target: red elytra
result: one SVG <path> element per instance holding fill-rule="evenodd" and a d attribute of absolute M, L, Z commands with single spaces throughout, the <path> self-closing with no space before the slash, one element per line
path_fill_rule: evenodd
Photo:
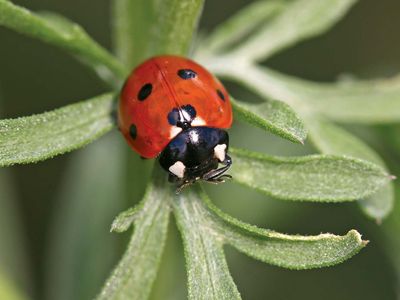
<path fill-rule="evenodd" d="M 203 67 L 191 60 L 183 57 L 166 55 L 150 58 L 134 69 L 126 81 L 121 92 L 118 115 L 119 128 L 130 146 L 144 158 L 155 158 L 175 136 L 181 132 L 182 128 L 172 125 L 168 117 L 173 110 L 189 105 L 196 110 L 196 116 L 190 126 L 199 127 L 203 126 L 215 128 L 226 129 L 232 125 L 232 110 L 229 96 L 221 82 Z"/>

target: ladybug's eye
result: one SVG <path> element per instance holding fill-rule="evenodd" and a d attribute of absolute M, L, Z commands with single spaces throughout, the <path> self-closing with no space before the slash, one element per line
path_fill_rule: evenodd
<path fill-rule="evenodd" d="M 196 77 L 197 75 L 198 74 L 194 71 L 190 69 L 179 69 L 177 73 L 180 78 L 181 76 L 181 78 L 186 80 L 188 79 L 192 79 Z"/>
<path fill-rule="evenodd" d="M 152 84 L 150 83 L 146 83 L 146 84 L 142 86 L 138 94 L 137 98 L 141 101 L 143 101 L 151 94 L 152 90 Z"/>

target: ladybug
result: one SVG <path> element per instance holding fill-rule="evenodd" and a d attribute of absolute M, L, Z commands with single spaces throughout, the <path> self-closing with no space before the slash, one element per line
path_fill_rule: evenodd
<path fill-rule="evenodd" d="M 118 114 L 119 128 L 130 146 L 144 158 L 152 158 L 159 157 L 159 163 L 169 174 L 169 181 L 178 183 L 178 190 L 198 180 L 202 180 L 213 183 L 224 182 L 225 178 L 232 176 L 224 174 L 232 164 L 232 160 L 227 153 L 229 146 L 229 135 L 224 129 L 230 128 L 232 121 L 232 109 L 228 94 L 220 81 L 211 74 L 204 68 L 192 60 L 183 57 L 168 55 L 164 55 L 148 59 L 132 71 L 121 91 Z"/>

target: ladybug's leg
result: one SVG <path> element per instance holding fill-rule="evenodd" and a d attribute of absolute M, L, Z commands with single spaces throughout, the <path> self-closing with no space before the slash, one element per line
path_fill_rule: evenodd
<path fill-rule="evenodd" d="M 223 175 L 217 178 L 213 178 L 209 179 L 206 181 L 207 183 L 218 184 L 226 182 L 227 179 L 231 179 L 233 177 L 229 175 L 224 174 L 226 175 Z"/>
<path fill-rule="evenodd" d="M 213 170 L 205 174 L 202 178 L 204 180 L 213 183 L 220 183 L 225 181 L 225 179 L 231 179 L 232 177 L 231 175 L 225 174 L 224 173 L 229 169 L 232 164 L 232 160 L 227 154 L 225 158 L 225 160 L 221 163 L 225 165 L 224 166 L 218 169 Z"/>
<path fill-rule="evenodd" d="M 182 183 L 177 187 L 176 192 L 176 194 L 179 194 L 183 189 L 192 184 L 193 184 L 194 181 L 186 181 Z"/>

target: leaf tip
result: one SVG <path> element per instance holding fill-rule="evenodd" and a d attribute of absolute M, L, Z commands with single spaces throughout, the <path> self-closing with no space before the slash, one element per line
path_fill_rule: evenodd
<path fill-rule="evenodd" d="M 363 247 L 367 245 L 369 242 L 369 240 L 362 240 L 362 236 L 357 230 L 353 229 L 349 231 L 347 235 L 350 235 L 354 237 L 358 244 L 359 244 Z"/>
<path fill-rule="evenodd" d="M 114 232 L 121 233 L 126 231 L 133 223 L 138 216 L 138 211 L 136 207 L 135 207 L 121 213 L 116 217 L 112 223 L 110 230 L 110 232 Z"/>
<path fill-rule="evenodd" d="M 113 221 L 113 222 L 110 229 L 110 233 L 121 233 L 125 231 L 126 231 L 129 226 L 124 226 L 115 221 Z"/>
<path fill-rule="evenodd" d="M 111 226 L 110 229 L 110 233 L 119 233 L 123 232 L 119 226 L 115 224 L 115 221 L 114 221 Z"/>

